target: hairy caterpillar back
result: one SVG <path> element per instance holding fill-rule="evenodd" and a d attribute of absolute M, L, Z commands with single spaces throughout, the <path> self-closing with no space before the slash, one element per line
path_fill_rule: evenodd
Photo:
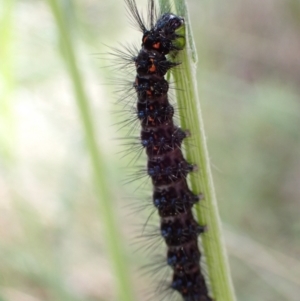
<path fill-rule="evenodd" d="M 135 67 L 136 75 L 131 87 L 135 90 L 136 95 L 135 118 L 139 121 L 141 128 L 139 140 L 141 147 L 145 149 L 147 157 L 147 164 L 146 173 L 151 179 L 153 188 L 152 203 L 157 210 L 160 218 L 160 234 L 165 242 L 167 250 L 165 262 L 172 270 L 173 277 L 169 281 L 168 288 L 178 292 L 185 301 L 211 301 L 200 264 L 201 253 L 198 246 L 198 236 L 205 231 L 205 227 L 198 224 L 193 215 L 192 209 L 194 204 L 198 202 L 201 197 L 193 193 L 189 188 L 187 181 L 188 174 L 194 171 L 196 167 L 184 158 L 181 147 L 183 140 L 189 137 L 189 132 L 174 124 L 174 109 L 168 99 L 169 83 L 164 77 L 170 69 L 176 67 L 181 63 L 168 60 L 168 56 L 182 50 L 185 46 L 185 27 L 183 18 L 172 13 L 157 14 L 153 0 L 149 0 L 148 11 L 148 26 L 138 10 L 134 0 L 125 0 L 126 6 L 131 18 L 143 33 L 141 47 L 137 54 L 131 53 L 125 56 L 123 51 L 116 51 L 115 56 L 125 60 L 125 64 L 132 63 Z M 124 99 L 128 99 L 125 94 Z"/>

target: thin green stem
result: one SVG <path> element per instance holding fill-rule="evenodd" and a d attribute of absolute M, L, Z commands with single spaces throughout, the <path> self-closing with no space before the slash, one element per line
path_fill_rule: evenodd
<path fill-rule="evenodd" d="M 0 155 L 4 157 L 10 163 L 14 156 L 15 132 L 15 122 L 12 107 L 13 102 L 12 99 L 15 81 L 14 76 L 14 63 L 13 54 L 14 40 L 13 36 L 14 24 L 14 13 L 15 0 L 6 0 L 1 5 L 2 10 L 0 13 L 0 56 L 1 60 L 0 69 L 0 82 L 1 80 L 0 101 Z"/>
<path fill-rule="evenodd" d="M 196 72 L 197 55 L 189 21 L 189 17 L 185 0 L 176 0 L 174 3 L 177 14 L 185 18 L 186 28 L 186 45 L 185 50 L 179 52 L 176 60 L 181 62 L 180 68 L 174 68 L 173 73 L 177 90 L 176 96 L 179 107 L 184 108 L 181 113 L 181 126 L 191 132 L 192 145 L 188 145 L 188 138 L 185 147 L 188 162 L 196 163 L 199 170 L 190 176 L 191 185 L 194 192 L 204 194 L 203 207 L 200 205 L 196 206 L 198 223 L 202 225 L 207 225 L 208 231 L 201 236 L 203 248 L 207 266 L 209 281 L 213 297 L 217 301 L 234 301 L 235 297 L 227 256 L 222 234 L 220 220 L 212 177 L 204 127 L 197 89 Z M 164 3 L 169 1 L 160 0 L 160 4 L 164 5 Z"/>
<path fill-rule="evenodd" d="M 95 131 L 91 115 L 91 110 L 89 106 L 88 98 L 85 91 L 82 78 L 76 62 L 76 56 L 74 49 L 73 42 L 58 0 L 47 0 L 51 9 L 57 25 L 61 41 L 64 58 L 74 90 L 76 100 L 85 134 L 88 149 L 94 171 L 94 177 L 98 202 L 100 207 L 101 217 L 105 228 L 107 248 L 111 258 L 118 283 L 119 294 L 118 299 L 124 301 L 130 301 L 134 300 L 130 279 L 126 260 L 123 254 L 122 241 L 114 216 L 114 212 L 111 200 L 112 196 L 105 175 L 107 174 L 105 170 L 106 168 L 104 161 L 97 146 Z"/>

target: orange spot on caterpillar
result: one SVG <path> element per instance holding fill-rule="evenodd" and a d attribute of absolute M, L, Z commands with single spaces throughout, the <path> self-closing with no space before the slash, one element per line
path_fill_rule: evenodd
<path fill-rule="evenodd" d="M 155 72 L 156 71 L 156 67 L 154 63 L 153 64 L 154 60 L 152 59 L 150 59 L 150 61 L 152 64 L 149 69 L 150 72 Z"/>
<path fill-rule="evenodd" d="M 155 43 L 152 45 L 154 49 L 159 49 L 160 47 L 160 42 L 156 42 L 158 43 Z"/>

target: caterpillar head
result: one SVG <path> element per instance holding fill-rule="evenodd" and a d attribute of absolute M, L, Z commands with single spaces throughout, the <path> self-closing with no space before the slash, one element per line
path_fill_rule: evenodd
<path fill-rule="evenodd" d="M 185 45 L 185 28 L 184 19 L 171 13 L 166 13 L 161 16 L 158 20 L 154 27 L 149 30 L 144 32 L 143 41 L 142 45 L 147 49 L 151 50 L 155 50 L 163 54 L 167 54 L 171 51 L 176 50 L 182 50 Z"/>

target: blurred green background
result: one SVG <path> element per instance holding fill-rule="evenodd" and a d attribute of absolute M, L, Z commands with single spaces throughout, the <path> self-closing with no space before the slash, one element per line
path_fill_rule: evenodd
<path fill-rule="evenodd" d="M 235 288 L 239 301 L 300 300 L 300 85 L 300 0 L 232 0 L 226 1 L 188 0 L 191 20 L 198 51 L 198 84 L 218 200 Z M 115 275 L 112 268 L 103 221 L 93 183 L 93 172 L 71 80 L 65 62 L 69 59 L 62 55 L 63 42 L 59 36 L 57 24 L 50 8 L 51 1 L 25 0 L 0 0 L 0 301 L 72 300 L 91 301 L 117 300 Z M 115 96 L 109 78 L 118 76 L 118 71 L 105 68 L 109 64 L 104 58 L 109 50 L 105 45 L 140 45 L 140 34 L 130 26 L 122 0 L 79 0 L 75 1 L 59 0 L 59 4 L 76 54 L 76 60 L 88 98 L 96 130 L 96 137 L 105 165 L 101 166 L 105 182 L 114 199 L 110 203 L 115 213 L 114 218 L 122 228 L 124 255 L 130 266 L 130 275 L 138 300 L 144 300 L 149 283 L 141 277 L 137 267 L 145 261 L 143 254 L 134 253 L 131 238 L 140 232 L 141 221 L 135 221 L 135 214 L 129 215 L 131 209 L 127 208 L 129 189 L 121 184 L 129 171 L 118 153 L 120 142 L 114 126 L 116 116 L 111 113 Z M 139 7 L 145 7 L 145 1 L 138 1 Z"/>

